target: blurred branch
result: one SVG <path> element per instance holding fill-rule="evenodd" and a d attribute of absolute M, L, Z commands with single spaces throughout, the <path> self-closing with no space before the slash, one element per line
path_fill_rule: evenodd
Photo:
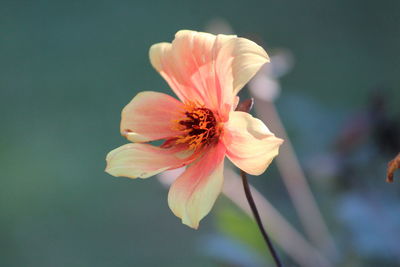
<path fill-rule="evenodd" d="M 284 127 L 276 110 L 274 103 L 277 93 L 272 94 L 268 91 L 279 91 L 280 88 L 278 79 L 267 68 L 263 68 L 249 84 L 250 91 L 256 102 L 255 109 L 257 114 L 266 124 L 276 136 L 285 140 L 284 144 L 280 147 L 280 152 L 276 160 L 277 165 L 294 206 L 307 235 L 313 243 L 327 255 L 333 258 L 337 258 L 337 251 L 332 238 L 328 230 L 325 222 L 320 212 L 315 199 L 311 191 L 304 173 L 296 156 L 295 152 Z M 271 82 L 266 82 L 270 80 L 275 81 L 273 87 L 271 87 Z M 272 56 L 271 62 L 272 68 L 274 64 Z"/>
<path fill-rule="evenodd" d="M 257 103 L 255 109 L 259 116 L 278 137 L 285 140 L 284 144 L 281 146 L 279 155 L 275 160 L 291 199 L 307 235 L 314 244 L 328 255 L 335 257 L 338 255 L 332 238 L 323 219 L 307 181 L 290 141 L 273 103 L 260 99 L 256 99 Z"/>

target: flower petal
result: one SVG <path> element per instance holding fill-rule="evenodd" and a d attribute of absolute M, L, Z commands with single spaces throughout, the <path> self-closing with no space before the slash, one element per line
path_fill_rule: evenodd
<path fill-rule="evenodd" d="M 173 137 L 180 133 L 172 129 L 172 120 L 179 118 L 179 115 L 182 110 L 182 103 L 170 96 L 162 93 L 148 91 L 146 92 L 142 92 L 136 95 L 127 106 L 123 109 L 120 128 L 122 135 L 132 142 L 145 142 Z"/>
<path fill-rule="evenodd" d="M 235 96 L 244 86 L 260 69 L 264 64 L 270 61 L 267 53 L 262 47 L 247 39 L 243 38 L 233 38 L 224 44 L 218 55 L 216 67 L 219 71 L 220 82 L 224 85 L 233 84 L 233 90 Z"/>
<path fill-rule="evenodd" d="M 187 160 L 190 155 L 182 146 L 165 149 L 147 144 L 131 143 L 115 149 L 108 153 L 106 159 L 107 163 L 106 172 L 117 177 L 122 176 L 132 178 L 147 178 L 168 169 L 174 169 L 183 166 L 188 163 Z"/>
<path fill-rule="evenodd" d="M 235 111 L 230 114 L 229 122 L 225 126 L 225 132 L 223 137 L 223 141 L 227 149 L 227 156 L 237 167 L 250 174 L 255 175 L 259 175 L 263 173 L 269 165 L 274 157 L 278 154 L 279 147 L 283 142 L 283 140 L 278 138 L 272 133 L 269 130 L 262 121 L 253 117 L 249 114 L 244 112 Z"/>
<path fill-rule="evenodd" d="M 229 106 L 233 103 L 232 85 L 228 87 L 223 86 L 219 81 L 218 69 L 215 68 L 215 62 L 221 48 L 230 40 L 236 38 L 236 36 L 219 35 L 217 36 L 211 34 L 186 30 L 183 30 L 176 33 L 173 43 L 162 43 L 156 44 L 151 47 L 149 52 L 150 60 L 153 66 L 164 78 L 179 98 L 183 101 L 196 101 L 212 109 L 217 110 L 225 105 Z"/>
<path fill-rule="evenodd" d="M 223 167 L 225 148 L 222 144 L 218 144 L 205 153 L 202 158 L 201 158 L 188 167 L 185 171 L 173 184 L 170 189 L 168 196 L 168 200 L 169 206 L 175 215 L 183 220 L 181 222 L 195 229 L 198 229 L 199 221 L 208 214 L 222 189 L 223 181 Z"/>

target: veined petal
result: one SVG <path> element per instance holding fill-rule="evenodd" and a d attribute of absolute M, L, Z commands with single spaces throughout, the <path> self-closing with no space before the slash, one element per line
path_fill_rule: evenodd
<path fill-rule="evenodd" d="M 225 147 L 220 143 L 209 150 L 199 159 L 188 167 L 182 175 L 176 179 L 171 187 L 168 196 L 168 200 L 169 206 L 175 215 L 183 220 L 181 222 L 195 229 L 198 229 L 199 221 L 208 214 L 221 191 L 223 183 L 223 166 L 225 150 Z"/>
<path fill-rule="evenodd" d="M 263 173 L 269 165 L 274 157 L 278 154 L 279 146 L 283 143 L 282 139 L 278 138 L 272 133 L 269 130 L 262 121 L 253 117 L 248 113 L 237 111 L 235 111 L 230 114 L 229 122 L 225 126 L 223 141 L 227 149 L 227 156 L 237 167 L 250 174 L 255 175 L 259 175 Z"/>
<path fill-rule="evenodd" d="M 216 68 L 220 71 L 219 76 L 223 85 L 232 84 L 234 95 L 236 95 L 244 86 L 260 69 L 264 64 L 270 61 L 267 53 L 262 47 L 247 39 L 243 38 L 233 38 L 224 44 L 218 55 Z"/>
<path fill-rule="evenodd" d="M 132 142 L 146 142 L 155 140 L 164 139 L 175 136 L 180 133 L 172 129 L 172 125 L 173 120 L 179 118 L 180 114 L 182 111 L 182 103 L 170 96 L 162 93 L 147 91 L 136 95 L 126 107 L 122 110 L 120 130 L 122 135 Z"/>
<path fill-rule="evenodd" d="M 117 177 L 122 176 L 132 178 L 147 178 L 165 170 L 181 167 L 188 163 L 187 160 L 190 156 L 190 152 L 185 151 L 184 148 L 179 146 L 166 149 L 154 146 L 148 144 L 130 143 L 115 149 L 109 152 L 106 158 L 107 163 L 106 172 Z"/>
<path fill-rule="evenodd" d="M 163 77 L 168 83 L 177 96 L 184 102 L 189 100 L 198 102 L 216 111 L 220 110 L 220 107 L 231 106 L 233 101 L 232 84 L 227 87 L 219 82 L 219 70 L 215 68 L 215 62 L 222 47 L 230 40 L 236 38 L 236 36 L 219 35 L 217 36 L 211 34 L 186 30 L 183 30 L 176 33 L 173 43 L 162 43 L 156 44 L 151 47 L 149 52 L 150 60 L 153 66 Z"/>

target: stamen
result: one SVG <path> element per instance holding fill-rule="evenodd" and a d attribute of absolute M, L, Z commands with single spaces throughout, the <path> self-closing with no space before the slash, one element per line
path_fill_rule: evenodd
<path fill-rule="evenodd" d="M 176 120 L 174 120 L 174 124 L 173 128 L 183 133 L 176 137 L 176 144 L 184 143 L 188 144 L 190 149 L 195 149 L 210 143 L 218 137 L 220 131 L 217 122 L 213 113 L 210 109 L 204 107 L 204 106 L 194 102 L 189 102 L 185 104 L 183 114 L 184 118 Z"/>

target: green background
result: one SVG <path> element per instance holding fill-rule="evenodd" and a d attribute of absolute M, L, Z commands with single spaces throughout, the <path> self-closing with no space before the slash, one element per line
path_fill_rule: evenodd
<path fill-rule="evenodd" d="M 167 207 L 167 191 L 156 179 L 134 180 L 115 178 L 105 173 L 105 156 L 109 151 L 127 142 L 119 134 L 120 111 L 137 92 L 149 90 L 171 93 L 167 85 L 151 67 L 148 57 L 148 49 L 154 43 L 172 40 L 174 33 L 180 29 L 203 30 L 211 19 L 222 18 L 228 21 L 239 36 L 259 36 L 267 50 L 283 46 L 291 51 L 295 59 L 294 69 L 281 80 L 283 91 L 277 105 L 299 154 L 313 152 L 312 148 L 297 138 L 298 127 L 307 127 L 307 121 L 314 119 L 304 115 L 293 124 L 292 112 L 302 112 L 301 106 L 286 100 L 299 95 L 310 99 L 323 109 L 332 110 L 335 116 L 326 119 L 336 121 L 345 118 L 348 111 L 363 107 L 372 87 L 386 85 L 394 99 L 399 99 L 400 69 L 400 1 L 289 1 L 285 0 L 259 1 L 15 1 L 0 0 L 0 7 L 0 212 L 0 266 L 216 266 L 217 262 L 200 251 L 199 237 L 216 232 L 214 216 L 218 208 L 202 221 L 200 229 L 196 231 L 182 225 Z M 276 188 L 282 191 L 281 178 L 267 174 L 252 180 L 273 202 L 290 201 L 274 194 Z M 309 131 L 309 137 L 331 133 Z M 295 211 L 291 208 L 283 211 L 290 219 Z M 392 111 L 397 112 L 398 100 L 391 103 Z M 328 218 L 335 216 L 325 209 L 324 213 Z"/>

